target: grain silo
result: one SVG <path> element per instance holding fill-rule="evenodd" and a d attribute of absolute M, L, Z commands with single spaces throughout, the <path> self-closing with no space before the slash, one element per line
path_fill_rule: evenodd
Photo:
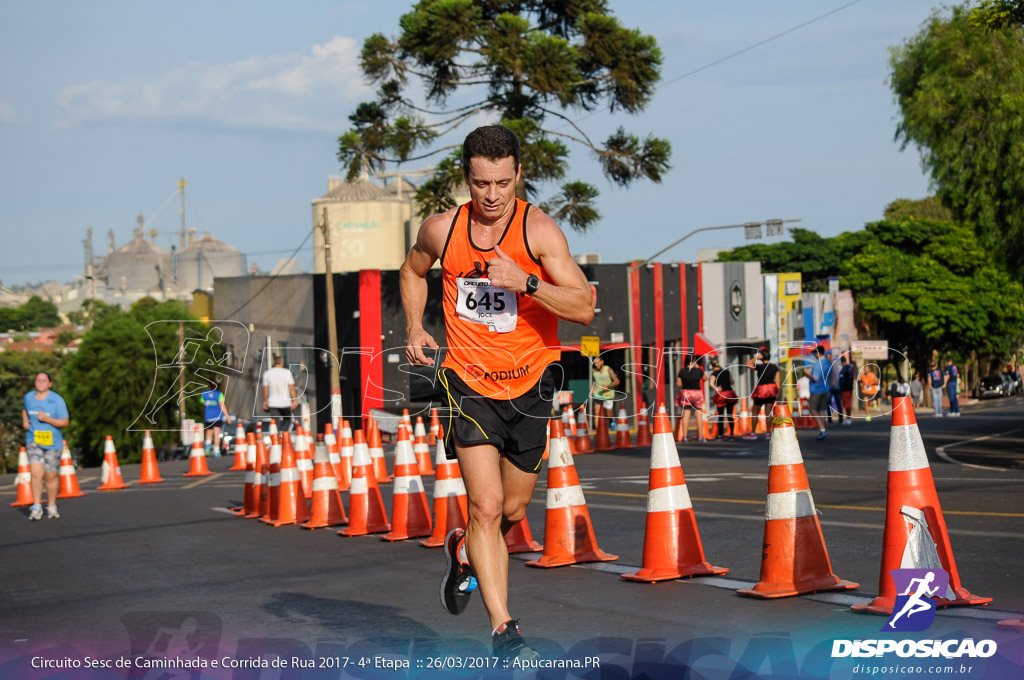
<path fill-rule="evenodd" d="M 238 250 L 207 233 L 198 239 L 190 239 L 190 243 L 177 254 L 177 280 L 182 289 L 189 291 L 198 289 L 212 291 L 215 277 L 229 277 L 244 276 L 246 272 L 246 256 Z"/>
<path fill-rule="evenodd" d="M 143 236 L 141 229 L 135 229 L 135 236 L 131 241 L 109 253 L 106 259 L 103 274 L 108 287 L 125 293 L 129 292 L 160 293 L 162 281 L 168 281 L 170 272 L 170 256 L 168 252 Z"/>
<path fill-rule="evenodd" d="M 322 223 L 325 209 L 331 242 L 332 268 L 333 272 L 356 271 L 363 269 L 397 269 L 402 263 L 407 253 L 406 225 L 410 218 L 411 208 L 408 198 L 402 199 L 373 183 L 366 176 L 350 183 L 334 178 L 328 179 L 328 193 L 312 202 L 314 237 L 314 272 L 324 273 L 324 241 L 322 229 L 316 228 Z"/>

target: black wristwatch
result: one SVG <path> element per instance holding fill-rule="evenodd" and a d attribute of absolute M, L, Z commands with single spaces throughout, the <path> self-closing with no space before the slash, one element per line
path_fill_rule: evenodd
<path fill-rule="evenodd" d="M 535 293 L 538 289 L 540 284 L 540 280 L 535 274 L 530 274 L 527 279 L 526 284 L 526 294 L 531 295 Z"/>

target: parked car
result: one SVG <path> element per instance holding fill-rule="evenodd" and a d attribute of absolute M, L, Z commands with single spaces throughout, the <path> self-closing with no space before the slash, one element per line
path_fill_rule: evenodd
<path fill-rule="evenodd" d="M 983 377 L 979 389 L 979 396 L 982 398 L 991 398 L 1008 396 L 1010 392 L 1009 380 L 1001 374 L 996 374 Z"/>

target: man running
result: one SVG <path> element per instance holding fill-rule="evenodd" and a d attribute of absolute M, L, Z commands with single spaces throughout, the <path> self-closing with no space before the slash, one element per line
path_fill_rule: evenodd
<path fill-rule="evenodd" d="M 595 312 L 588 280 L 571 257 L 564 234 L 550 217 L 514 195 L 521 176 L 519 140 L 512 131 L 496 124 L 471 131 L 463 144 L 463 171 L 472 201 L 426 220 L 420 228 L 416 242 L 399 272 L 407 327 L 407 358 L 412 364 L 433 365 L 423 348 L 438 349 L 436 341 L 422 326 L 428 291 L 426 274 L 439 258 L 443 273 L 443 303 L 448 353 L 437 376 L 448 395 L 449 422 L 444 429 L 446 449 L 457 457 L 467 492 L 469 515 L 466 531 L 452 530 L 446 539 L 447 569 L 441 585 L 441 602 L 451 614 L 461 613 L 469 600 L 474 576 L 490 620 L 494 654 L 504 658 L 536 659 L 536 653 L 524 644 L 517 621 L 510 615 L 507 602 L 508 554 L 503 535 L 524 518 L 536 482 L 545 445 L 545 429 L 556 387 L 547 366 L 560 359 L 557 325 L 560 319 L 589 325 Z"/>

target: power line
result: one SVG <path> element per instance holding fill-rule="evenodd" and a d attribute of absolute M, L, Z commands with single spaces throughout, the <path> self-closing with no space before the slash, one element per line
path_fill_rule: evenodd
<path fill-rule="evenodd" d="M 859 3 L 864 0 L 852 0 L 852 1 L 823 14 L 764 39 L 706 64 L 674 78 L 659 83 L 655 89 L 660 90 L 664 87 L 690 77 L 715 66 L 773 41 L 832 15 Z M 601 111 L 599 111 L 593 111 L 574 120 L 578 123 L 595 115 Z"/>
<path fill-rule="evenodd" d="M 246 307 L 257 297 L 275 280 L 280 276 L 280 272 L 271 276 L 261 288 L 255 293 L 244 303 L 235 310 L 229 314 L 228 314 L 226 318 L 232 318 Z M 302 242 L 292 253 L 290 257 L 294 258 L 297 253 L 305 246 L 308 240 L 312 237 L 313 232 L 311 229 Z"/>

